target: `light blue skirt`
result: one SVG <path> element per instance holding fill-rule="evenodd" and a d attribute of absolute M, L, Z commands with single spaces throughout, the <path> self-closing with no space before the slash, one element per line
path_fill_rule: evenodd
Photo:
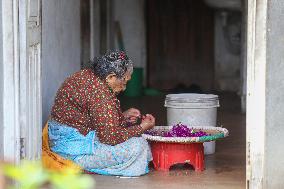
<path fill-rule="evenodd" d="M 91 131 L 85 136 L 81 134 L 78 130 L 67 125 L 63 125 L 55 121 L 51 120 L 48 123 L 48 128 L 50 149 L 57 154 L 65 158 L 73 161 L 79 165 L 85 170 L 94 173 L 106 175 L 129 176 L 140 176 L 149 172 L 148 164 L 152 159 L 152 155 L 147 141 L 141 137 L 133 137 L 122 143 L 113 146 L 101 143 L 96 135 L 95 131 Z"/>

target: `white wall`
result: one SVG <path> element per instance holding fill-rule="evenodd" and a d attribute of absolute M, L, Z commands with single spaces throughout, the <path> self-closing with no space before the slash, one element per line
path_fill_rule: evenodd
<path fill-rule="evenodd" d="M 80 0 L 49 0 L 47 1 L 42 1 L 43 5 L 42 32 L 42 79 L 43 91 L 43 122 L 47 121 L 54 99 L 57 90 L 66 77 L 74 72 L 78 71 L 80 68 Z"/>
<path fill-rule="evenodd" d="M 133 61 L 135 67 L 139 67 L 146 68 L 146 39 L 145 16 L 145 0 L 114 0 L 114 19 L 120 22 L 122 33 L 123 38 L 124 46 L 128 54 Z"/>
<path fill-rule="evenodd" d="M 228 36 L 228 32 L 224 32 L 226 26 L 228 29 L 228 24 L 230 24 L 230 28 L 231 30 L 230 34 L 238 34 L 238 30 L 241 31 L 241 26 L 235 20 L 234 24 L 230 23 L 230 20 L 228 20 L 228 15 L 229 15 L 227 11 L 217 11 L 215 14 L 215 86 L 217 90 L 226 91 L 239 92 L 241 88 L 240 85 L 240 72 L 241 54 L 237 50 L 241 41 L 236 40 L 230 43 L 230 45 L 227 37 L 226 39 L 224 35 Z M 238 20 L 241 21 L 241 15 Z"/>
<path fill-rule="evenodd" d="M 284 28 L 284 1 L 282 0 L 267 1 L 267 42 L 266 47 L 267 51 L 266 80 L 266 125 L 265 138 L 264 177 L 264 188 L 283 188 L 284 182 L 284 152 L 283 148 L 284 140 L 284 116 L 284 67 L 284 38 L 283 34 Z"/>

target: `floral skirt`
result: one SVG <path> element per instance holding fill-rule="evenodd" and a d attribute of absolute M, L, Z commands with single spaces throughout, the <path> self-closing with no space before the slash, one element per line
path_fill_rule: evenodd
<path fill-rule="evenodd" d="M 55 121 L 51 120 L 48 123 L 48 130 L 49 144 L 51 151 L 59 155 L 64 158 L 71 160 L 77 164 L 83 169 L 87 171 L 99 174 L 107 175 L 130 176 L 138 176 L 143 175 L 149 172 L 148 164 L 152 159 L 152 155 L 147 141 L 141 137 L 133 137 L 122 143 L 113 146 L 101 143 L 96 135 L 95 131 L 91 131 L 85 136 L 81 134 L 78 130 L 67 125 L 63 125 Z"/>

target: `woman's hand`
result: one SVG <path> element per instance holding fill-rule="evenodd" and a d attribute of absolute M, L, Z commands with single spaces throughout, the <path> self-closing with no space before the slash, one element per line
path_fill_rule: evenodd
<path fill-rule="evenodd" d="M 150 114 L 146 114 L 146 115 L 142 117 L 142 121 L 140 125 L 142 127 L 143 131 L 145 131 L 151 129 L 155 126 L 155 118 Z"/>
<path fill-rule="evenodd" d="M 135 108 L 131 108 L 129 109 L 124 112 L 123 113 L 123 114 L 127 121 L 133 124 L 134 124 L 136 123 L 138 118 L 141 117 L 141 114 L 139 110 Z"/>

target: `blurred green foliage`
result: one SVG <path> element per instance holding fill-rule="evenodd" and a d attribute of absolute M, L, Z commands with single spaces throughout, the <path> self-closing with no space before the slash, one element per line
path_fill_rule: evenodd
<path fill-rule="evenodd" d="M 69 169 L 64 170 L 59 172 L 51 171 L 47 170 L 43 168 L 40 162 L 24 161 L 19 165 L 17 166 L 9 164 L 5 164 L 1 165 L 4 175 L 19 184 L 21 189 L 93 189 L 95 184 L 94 179 L 90 175 L 82 174 L 75 170 Z M 11 189 L 16 187 L 14 186 L 10 186 Z"/>

